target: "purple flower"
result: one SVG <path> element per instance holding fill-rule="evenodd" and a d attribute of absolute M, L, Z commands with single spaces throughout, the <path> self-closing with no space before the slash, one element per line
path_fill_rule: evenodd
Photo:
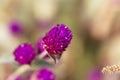
<path fill-rule="evenodd" d="M 44 51 L 43 42 L 42 38 L 40 38 L 37 43 L 36 45 L 37 49 L 37 53 L 39 54 L 43 52 Z"/>
<path fill-rule="evenodd" d="M 33 59 L 35 58 L 35 54 L 34 49 L 30 44 L 26 43 L 20 45 L 15 49 L 14 53 L 15 59 L 18 63 L 23 64 L 30 64 Z"/>
<path fill-rule="evenodd" d="M 24 80 L 20 77 L 16 77 L 15 80 Z"/>
<path fill-rule="evenodd" d="M 38 56 L 39 55 L 41 55 L 44 51 L 45 50 L 43 46 L 44 46 L 44 42 L 43 42 L 42 38 L 40 38 L 37 43 L 36 46 Z M 48 58 L 50 57 L 46 54 L 44 58 Z"/>
<path fill-rule="evenodd" d="M 39 69 L 36 74 L 36 80 L 55 80 L 55 74 L 50 70 L 46 68 L 42 68 L 44 69 Z"/>
<path fill-rule="evenodd" d="M 102 80 L 102 76 L 101 69 L 97 68 L 98 69 L 94 69 L 90 71 L 88 78 L 88 80 Z"/>
<path fill-rule="evenodd" d="M 21 34 L 23 30 L 22 27 L 22 25 L 17 21 L 12 21 L 9 25 L 10 31 L 12 34 L 17 35 Z"/>
<path fill-rule="evenodd" d="M 62 54 L 63 50 L 64 52 L 65 50 L 71 41 L 72 37 L 72 32 L 71 31 L 66 25 L 62 24 L 58 24 L 54 26 L 53 27 L 48 33 L 47 33 L 45 37 L 43 37 L 44 44 L 44 48 L 48 51 L 49 54 Z"/>

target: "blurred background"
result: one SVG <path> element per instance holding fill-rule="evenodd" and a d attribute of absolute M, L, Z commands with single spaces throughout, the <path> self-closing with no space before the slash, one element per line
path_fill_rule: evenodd
<path fill-rule="evenodd" d="M 53 70 L 54 74 L 56 75 L 56 79 L 54 80 L 120 80 L 120 73 L 112 74 L 112 76 L 108 74 L 103 74 L 102 75 L 101 70 L 104 66 L 116 64 L 120 64 L 120 0 L 0 0 L 0 80 L 12 80 L 10 79 L 6 79 L 15 73 L 21 67 L 14 59 L 13 52 L 16 47 L 20 44 L 26 42 L 30 43 L 34 46 L 38 39 L 45 35 L 46 32 L 50 30 L 53 25 L 57 24 L 61 24 L 61 23 L 66 25 L 72 30 L 73 34 L 73 38 L 71 43 L 62 56 L 60 60 L 59 64 L 55 65 L 54 66 L 49 63 L 52 62 L 47 59 L 41 60 L 35 60 L 32 64 L 32 68 L 36 70 L 39 68 L 44 67 L 48 67 Z M 32 72 L 28 79 L 28 74 L 26 74 L 31 72 L 27 71 L 25 73 L 18 75 L 23 78 L 18 80 L 35 80 L 37 79 L 32 79 Z M 14 79 L 17 80 L 19 79 Z"/>

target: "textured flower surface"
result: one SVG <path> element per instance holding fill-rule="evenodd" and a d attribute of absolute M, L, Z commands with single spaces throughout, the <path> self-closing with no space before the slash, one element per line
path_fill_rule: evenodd
<path fill-rule="evenodd" d="M 18 63 L 23 64 L 30 64 L 33 59 L 35 58 L 35 54 L 34 49 L 30 44 L 26 43 L 20 45 L 15 49 L 14 53 L 15 59 Z"/>
<path fill-rule="evenodd" d="M 54 26 L 53 27 L 48 33 L 47 33 L 45 37 L 43 37 L 44 45 L 45 43 L 44 47 L 48 52 L 50 54 L 62 54 L 63 50 L 64 52 L 65 50 L 71 41 L 72 37 L 72 32 L 71 31 L 66 25 L 62 24 L 58 24 Z"/>
<path fill-rule="evenodd" d="M 36 74 L 36 80 L 55 80 L 55 74 L 50 70 L 46 68 L 42 68 L 44 69 L 39 69 Z"/>

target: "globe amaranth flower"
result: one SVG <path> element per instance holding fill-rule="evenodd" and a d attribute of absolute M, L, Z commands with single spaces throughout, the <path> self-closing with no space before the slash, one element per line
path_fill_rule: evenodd
<path fill-rule="evenodd" d="M 42 68 L 44 69 L 39 69 L 36 73 L 36 80 L 55 80 L 55 75 L 51 70 L 47 68 Z"/>
<path fill-rule="evenodd" d="M 42 38 L 40 38 L 37 42 L 36 46 L 37 50 L 37 54 L 39 54 L 43 52 L 44 51 L 43 42 Z"/>
<path fill-rule="evenodd" d="M 43 53 L 45 50 L 43 46 L 44 46 L 44 43 L 41 37 L 37 42 L 36 47 L 38 56 L 39 55 L 43 54 Z M 49 58 L 49 56 L 47 54 L 43 57 L 45 58 Z"/>
<path fill-rule="evenodd" d="M 15 21 L 11 21 L 9 25 L 10 32 L 14 35 L 20 35 L 23 31 L 23 27 L 22 26 L 18 21 L 14 20 Z"/>
<path fill-rule="evenodd" d="M 101 71 L 101 69 L 99 68 L 95 68 L 91 70 L 88 76 L 88 80 L 102 80 L 102 76 L 103 78 Z"/>
<path fill-rule="evenodd" d="M 49 54 L 62 54 L 63 50 L 64 52 L 65 50 L 71 41 L 72 37 L 72 32 L 71 31 L 66 25 L 62 24 L 58 24 L 54 26 L 53 27 L 48 33 L 47 33 L 45 37 L 43 37 L 44 44 L 44 48 L 46 49 Z"/>
<path fill-rule="evenodd" d="M 35 57 L 35 54 L 34 49 L 31 45 L 27 43 L 24 43 L 20 45 L 15 49 L 14 53 L 15 59 L 18 63 L 23 64 L 30 64 Z"/>

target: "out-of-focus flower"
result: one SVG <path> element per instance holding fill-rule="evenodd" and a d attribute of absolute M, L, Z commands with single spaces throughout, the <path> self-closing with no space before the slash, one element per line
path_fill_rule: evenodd
<path fill-rule="evenodd" d="M 45 50 L 44 47 L 44 43 L 42 39 L 43 38 L 40 38 L 37 43 L 36 45 L 37 51 L 37 52 L 38 55 L 42 55 L 43 54 Z M 49 58 L 48 54 L 46 54 L 45 53 L 44 58 Z"/>
<path fill-rule="evenodd" d="M 18 63 L 23 64 L 30 64 L 33 59 L 35 58 L 35 54 L 34 49 L 30 44 L 26 43 L 20 45 L 15 49 L 14 53 L 15 59 Z"/>
<path fill-rule="evenodd" d="M 43 42 L 42 38 L 40 38 L 37 43 L 36 45 L 37 51 L 38 54 L 42 53 L 44 51 Z"/>
<path fill-rule="evenodd" d="M 102 74 L 100 69 L 98 68 L 96 69 L 94 69 L 90 71 L 88 78 L 88 80 L 102 80 Z"/>
<path fill-rule="evenodd" d="M 55 75 L 50 69 L 44 68 L 43 69 L 39 69 L 36 73 L 36 80 L 55 80 Z"/>
<path fill-rule="evenodd" d="M 64 52 L 65 50 L 71 41 L 72 37 L 72 32 L 71 31 L 66 25 L 62 24 L 58 24 L 54 26 L 53 27 L 48 33 L 47 33 L 45 37 L 43 37 L 44 44 L 44 48 L 46 49 L 49 54 L 62 54 L 63 50 Z"/>
<path fill-rule="evenodd" d="M 16 77 L 15 80 L 24 80 L 20 77 Z"/>
<path fill-rule="evenodd" d="M 9 25 L 10 32 L 14 35 L 19 35 L 23 33 L 23 27 L 22 26 L 18 21 L 14 20 L 15 21 L 11 21 Z"/>

